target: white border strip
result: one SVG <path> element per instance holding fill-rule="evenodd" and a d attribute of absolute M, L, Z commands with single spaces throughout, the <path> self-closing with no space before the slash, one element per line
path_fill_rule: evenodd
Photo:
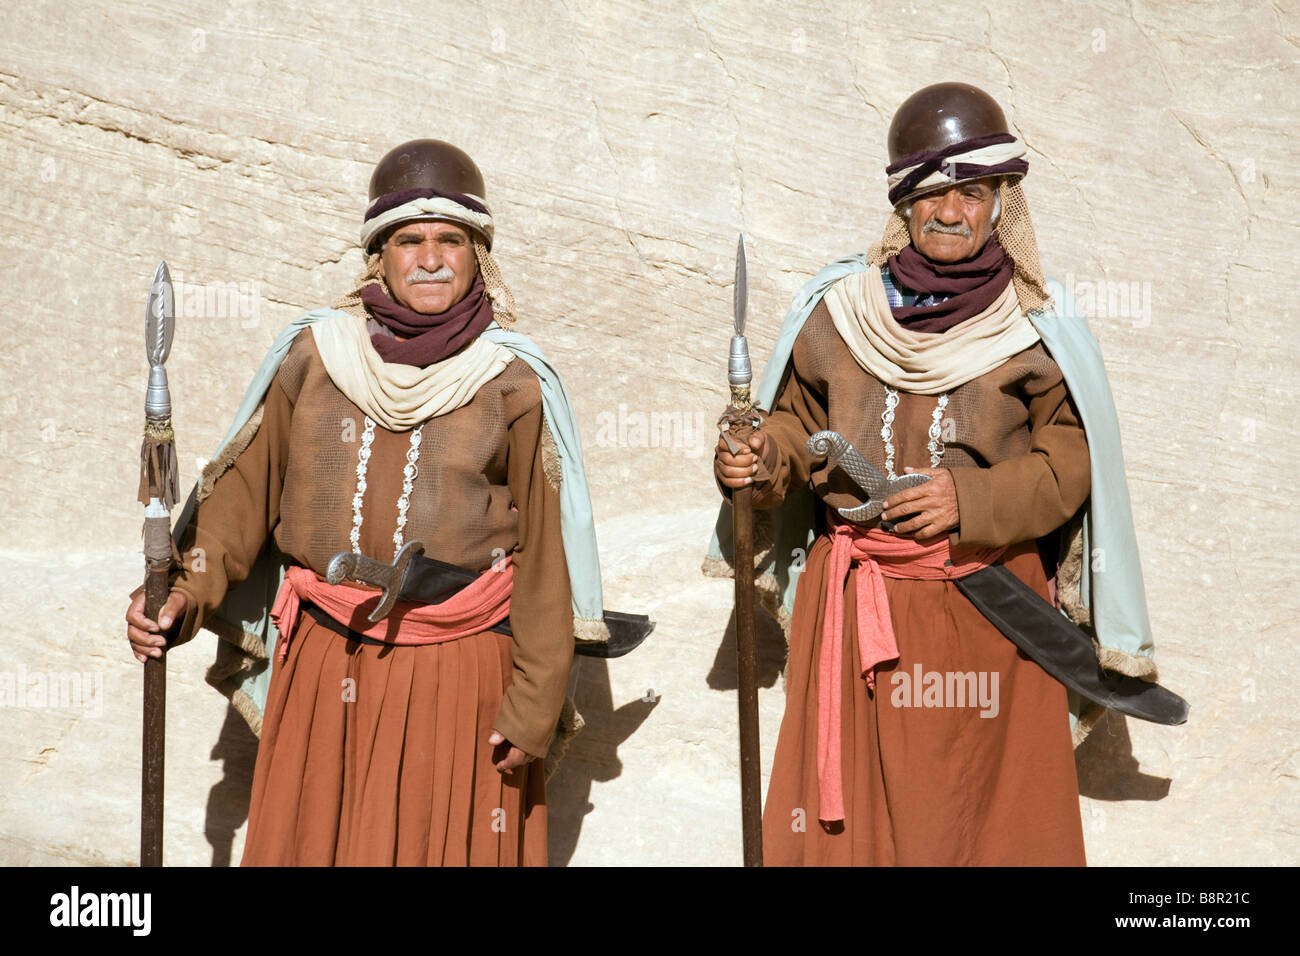
<path fill-rule="evenodd" d="M 992 145 L 953 155 L 944 159 L 940 168 L 917 184 L 908 196 L 898 200 L 902 202 L 922 191 L 935 187 L 952 184 L 957 181 L 945 173 L 944 169 L 959 163 L 995 166 L 1026 155 L 1026 148 L 1021 141 L 1017 140 L 1010 143 Z M 913 170 L 917 168 L 917 164 L 889 175 L 887 184 L 890 191 Z"/>
<path fill-rule="evenodd" d="M 493 221 L 490 215 L 479 213 L 452 200 L 441 197 L 415 199 L 389 210 L 362 224 L 361 235 L 361 246 L 366 249 L 376 236 L 395 223 L 425 217 L 435 217 L 455 220 L 476 227 L 490 237 L 493 231 Z"/>

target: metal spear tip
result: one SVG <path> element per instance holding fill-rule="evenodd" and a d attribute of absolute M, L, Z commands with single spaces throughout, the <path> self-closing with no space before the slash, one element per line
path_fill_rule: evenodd
<path fill-rule="evenodd" d="M 734 296 L 735 335 L 743 336 L 745 331 L 747 307 L 747 276 L 746 251 L 743 231 L 739 236 L 737 251 Z"/>
<path fill-rule="evenodd" d="M 160 261 L 155 271 L 146 309 L 145 340 L 147 356 L 151 366 L 159 366 L 165 362 L 169 354 L 175 328 L 174 293 L 166 261 Z"/>

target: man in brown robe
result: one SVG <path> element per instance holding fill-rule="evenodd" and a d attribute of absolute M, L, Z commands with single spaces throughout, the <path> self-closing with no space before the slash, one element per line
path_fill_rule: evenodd
<path fill-rule="evenodd" d="M 128 611 L 128 639 L 139 659 L 190 638 L 245 576 L 270 542 L 291 564 L 276 610 L 280 635 L 261 731 L 243 863 L 319 865 L 545 865 L 547 846 L 544 766 L 563 704 L 574 644 L 574 619 L 561 524 L 559 469 L 537 374 L 519 356 L 482 336 L 490 323 L 513 324 L 513 302 L 489 254 L 493 233 L 480 172 L 468 156 L 448 143 L 419 139 L 391 151 L 376 168 L 362 237 L 368 265 L 358 285 L 325 320 L 308 326 L 295 337 L 257 411 L 204 473 L 195 517 L 183 531 L 181 551 L 187 558 L 157 623 L 144 618 L 141 596 Z M 476 572 L 489 591 L 509 573 L 508 604 L 492 607 L 474 634 L 441 624 L 437 638 L 412 637 L 419 606 L 399 601 L 376 638 L 361 612 L 344 612 L 376 594 L 357 585 L 327 585 L 322 579 L 334 554 L 351 550 L 385 562 L 417 538 L 428 556 Z M 508 612 L 513 635 L 487 629 Z"/>
<path fill-rule="evenodd" d="M 1040 558 L 1039 541 L 1066 523 L 1087 500 L 1090 481 L 1088 444 L 1062 374 L 1023 315 L 1047 299 L 1019 180 L 1028 168 L 1001 111 L 988 95 L 962 84 L 940 84 L 918 92 L 900 107 L 889 133 L 892 216 L 883 241 L 867 257 L 873 268 L 833 284 L 800 329 L 776 402 L 748 449 L 732 455 L 720 440 L 714 470 L 723 491 L 753 483 L 756 508 L 775 508 L 794 490 L 810 486 L 818 501 L 817 535 L 800 576 L 789 633 L 786 705 L 764 810 L 764 862 L 776 865 L 938 865 L 1083 864 L 1084 849 L 1065 689 L 1013 645 L 957 590 L 952 566 L 973 568 L 999 561 L 1046 599 L 1053 567 Z M 861 504 L 865 494 L 838 468 L 809 454 L 807 439 L 827 429 L 838 432 L 885 475 L 924 474 L 930 481 L 891 495 L 879 517 L 857 526 L 837 513 Z"/>

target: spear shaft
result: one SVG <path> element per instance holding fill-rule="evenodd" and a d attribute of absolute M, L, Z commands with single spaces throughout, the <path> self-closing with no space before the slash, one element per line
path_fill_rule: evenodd
<path fill-rule="evenodd" d="M 165 261 L 156 269 L 146 311 L 145 341 L 150 370 L 145 402 L 145 426 L 141 454 L 141 474 L 138 498 L 146 506 L 144 526 L 145 588 L 145 616 L 156 622 L 167 599 L 174 551 L 171 535 L 170 511 L 178 497 L 178 471 L 171 417 L 170 393 L 164 364 L 170 350 L 174 327 L 174 295 Z M 166 648 L 160 658 L 146 658 L 143 676 L 142 763 L 140 866 L 162 866 L 162 843 L 165 742 Z"/>
<path fill-rule="evenodd" d="M 141 867 L 162 866 L 162 839 L 165 750 L 166 650 L 162 658 L 147 658 L 144 666 L 142 744 L 140 863 Z M 156 621 L 168 595 L 168 567 L 164 566 L 146 570 L 145 591 L 146 596 L 145 615 Z M 162 520 L 170 524 L 169 516 Z"/>
<path fill-rule="evenodd" d="M 755 602 L 752 484 L 732 491 L 735 582 L 735 619 L 736 625 L 743 858 L 744 866 L 762 866 L 762 822 Z M 747 305 L 747 269 L 743 233 L 738 244 L 734 299 L 735 329 L 731 342 L 728 376 L 731 394 L 731 405 L 724 416 L 732 442 L 748 448 L 748 438 L 760 420 L 749 397 L 752 374 L 744 331 Z"/>

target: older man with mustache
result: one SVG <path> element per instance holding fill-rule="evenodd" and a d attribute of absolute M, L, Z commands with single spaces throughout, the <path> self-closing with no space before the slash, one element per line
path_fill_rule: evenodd
<path fill-rule="evenodd" d="M 1086 512 L 1095 466 L 1076 400 L 1061 370 L 1096 348 L 1083 325 L 1073 340 L 1059 336 L 1020 182 L 1028 169 L 1024 151 L 992 97 L 963 83 L 925 87 L 901 105 L 889 130 L 889 198 L 894 207 L 883 238 L 868 254 L 834 263 L 802 289 L 787 319 L 758 395 L 771 414 L 738 454 L 719 441 L 714 470 L 722 491 L 753 484 L 755 507 L 770 509 L 771 551 L 759 582 L 789 629 L 786 705 L 764 810 L 765 863 L 823 865 L 1084 864 L 1084 850 L 1066 689 L 1013 644 L 962 592 L 955 580 L 999 563 L 1045 600 L 1056 601 L 1061 544 L 1079 542 L 1060 529 Z M 890 481 L 914 474 L 929 479 L 890 494 L 877 515 L 862 519 L 864 492 L 836 462 L 810 452 L 809 438 L 826 430 L 837 432 Z M 1153 679 L 1149 641 L 1107 648 L 1118 629 L 1097 621 L 1105 666 Z M 1111 435 L 1114 415 L 1101 371 L 1102 405 L 1088 427 Z M 1130 610 L 1140 632 L 1147 622 L 1139 576 Z M 1120 521 L 1130 521 L 1125 490 Z"/>
<path fill-rule="evenodd" d="M 494 232 L 481 174 L 468 155 L 447 143 L 417 139 L 388 152 L 375 169 L 361 238 L 367 265 L 355 288 L 330 308 L 296 319 L 272 349 L 225 444 L 209 465 L 177 527 L 186 564 L 157 623 L 144 618 L 139 598 L 128 612 L 128 636 L 137 657 L 161 654 L 166 631 L 177 644 L 206 626 L 224 640 L 209 680 L 221 686 L 260 735 L 243 863 L 322 865 L 545 865 L 547 852 L 544 759 L 556 738 L 575 641 L 604 637 L 595 546 L 576 429 L 561 380 L 536 347 L 513 330 L 515 303 L 490 253 Z M 420 565 L 420 594 L 403 596 L 378 624 L 368 618 L 379 599 L 375 589 L 326 577 L 335 555 L 391 562 L 416 540 L 439 565 Z"/>

